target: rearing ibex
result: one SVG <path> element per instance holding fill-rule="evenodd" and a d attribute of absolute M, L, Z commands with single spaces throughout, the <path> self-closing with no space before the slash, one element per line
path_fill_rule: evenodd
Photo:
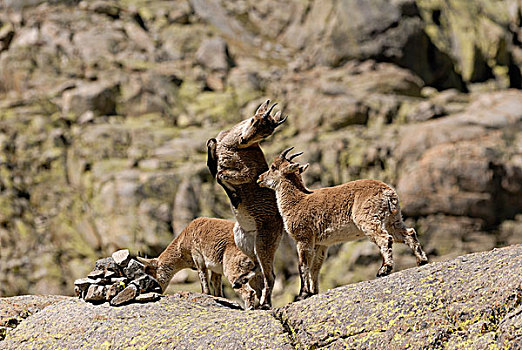
<path fill-rule="evenodd" d="M 273 260 L 283 232 L 283 223 L 278 211 L 274 192 L 268 189 L 260 188 L 256 182 L 259 175 L 268 169 L 267 163 L 260 147 L 259 142 L 273 133 L 276 127 L 282 124 L 287 119 L 281 117 L 280 111 L 273 116 L 269 115 L 276 104 L 268 108 L 269 100 L 264 103 L 259 107 L 254 116 L 237 124 L 230 129 L 219 133 L 216 139 L 211 139 L 207 142 L 208 152 L 207 164 L 212 175 L 216 177 L 218 182 L 225 190 L 229 196 L 237 223 L 234 229 L 234 235 L 236 244 L 244 253 L 257 262 L 261 268 L 263 280 L 255 284 L 256 293 L 260 299 L 260 308 L 271 308 L 271 293 L 274 283 Z"/>
<path fill-rule="evenodd" d="M 318 275 L 329 246 L 338 243 L 367 237 L 379 247 L 383 260 L 382 266 L 379 270 L 377 276 L 384 276 L 390 273 L 393 267 L 392 248 L 393 241 L 406 243 L 416 256 L 418 265 L 426 264 L 428 260 L 419 243 L 414 229 L 406 227 L 402 219 L 398 196 L 394 189 L 382 182 L 375 180 L 356 180 L 334 187 L 309 190 L 304 185 L 301 174 L 307 169 L 308 164 L 303 166 L 292 161 L 299 153 L 286 158 L 287 153 L 293 148 L 289 148 L 275 158 L 269 170 L 262 174 L 258 181 L 260 185 L 275 190 L 279 210 L 283 218 L 285 229 L 296 242 L 299 261 L 299 271 L 301 279 L 301 288 L 297 301 L 318 293 Z"/>

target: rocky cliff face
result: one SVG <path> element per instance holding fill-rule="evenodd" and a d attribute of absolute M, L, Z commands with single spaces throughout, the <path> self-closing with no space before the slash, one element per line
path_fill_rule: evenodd
<path fill-rule="evenodd" d="M 205 141 L 220 130 L 251 115 L 260 102 L 270 97 L 290 116 L 284 128 L 262 145 L 269 160 L 290 144 L 305 152 L 302 159 L 311 163 L 306 180 L 310 187 L 327 186 L 359 178 L 377 178 L 397 187 L 408 224 L 415 227 L 432 261 L 522 241 L 522 122 L 520 2 L 516 1 L 313 1 L 225 1 L 218 0 L 164 1 L 159 0 L 83 1 L 2 0 L 0 4 L 0 296 L 33 293 L 73 293 L 72 281 L 87 274 L 95 260 L 122 247 L 156 256 L 188 221 L 197 216 L 231 217 L 226 196 L 210 177 L 205 165 Z M 321 281 L 325 289 L 372 277 L 379 263 L 378 251 L 367 241 L 332 248 Z M 298 287 L 293 246 L 286 238 L 277 261 L 276 304 L 290 302 Z M 397 247 L 397 270 L 415 265 L 412 255 Z M 195 277 L 181 273 L 174 282 L 195 282 Z"/>
<path fill-rule="evenodd" d="M 522 245 L 482 252 L 395 273 L 385 278 L 355 284 L 330 290 L 323 294 L 270 311 L 242 311 L 226 300 L 193 293 L 181 292 L 154 303 L 136 304 L 115 308 L 106 304 L 92 305 L 79 299 L 60 297 L 16 297 L 0 299 L 0 325 L 8 331 L 0 346 L 4 349 L 94 348 L 200 349 L 337 349 L 341 348 L 360 349 L 520 349 L 522 336 Z"/>

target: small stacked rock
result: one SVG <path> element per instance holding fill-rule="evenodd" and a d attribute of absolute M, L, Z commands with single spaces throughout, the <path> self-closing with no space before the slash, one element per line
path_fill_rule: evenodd
<path fill-rule="evenodd" d="M 141 302 L 156 301 L 161 293 L 161 288 L 159 282 L 153 277 L 145 273 L 145 265 L 136 260 L 131 258 L 129 251 L 126 249 L 114 252 L 111 257 L 103 258 L 96 261 L 95 268 L 90 272 L 86 278 L 79 279 L 74 282 L 76 295 L 88 302 L 99 303 L 107 301 L 113 306 L 119 306 L 134 301 Z"/>

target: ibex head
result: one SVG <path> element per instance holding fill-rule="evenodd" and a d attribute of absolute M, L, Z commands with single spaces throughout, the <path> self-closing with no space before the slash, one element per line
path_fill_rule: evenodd
<path fill-rule="evenodd" d="M 283 178 L 292 176 L 295 178 L 297 174 L 297 181 L 302 182 L 300 175 L 308 168 L 309 164 L 302 165 L 294 162 L 292 160 L 304 152 L 295 153 L 287 158 L 287 154 L 294 148 L 290 147 L 282 152 L 279 156 L 275 158 L 268 171 L 265 172 L 260 175 L 257 182 L 261 187 L 265 187 L 275 189 Z"/>
<path fill-rule="evenodd" d="M 155 278 L 159 282 L 163 292 L 166 290 L 170 281 L 170 277 L 168 276 L 168 272 L 164 270 L 159 262 L 158 258 L 151 258 L 151 259 L 140 257 L 139 256 L 135 258 L 140 262 L 145 265 L 145 273 Z"/>
<path fill-rule="evenodd" d="M 273 104 L 269 109 L 270 100 L 266 100 L 257 110 L 255 114 L 246 124 L 241 134 L 239 142 L 241 146 L 247 147 L 256 143 L 271 135 L 274 132 L 275 128 L 284 123 L 287 117 L 282 117 L 280 110 L 273 116 L 270 114 L 277 103 Z"/>

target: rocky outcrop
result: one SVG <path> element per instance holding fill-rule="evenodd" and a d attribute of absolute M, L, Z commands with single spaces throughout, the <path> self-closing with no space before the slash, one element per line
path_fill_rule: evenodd
<path fill-rule="evenodd" d="M 295 336 L 295 342 L 298 348 L 370 348 L 374 349 L 431 348 L 466 349 L 519 346 L 522 338 L 522 326 L 520 317 L 522 296 L 522 280 L 516 271 L 522 270 L 521 245 L 494 251 L 463 256 L 451 261 L 431 264 L 425 269 L 417 268 L 393 274 L 388 278 L 364 282 L 332 290 L 313 298 L 281 308 L 275 312 Z"/>
<path fill-rule="evenodd" d="M 5 338 L 0 344 L 3 349 L 84 348 L 168 348 L 267 349 L 333 349 L 342 348 L 365 349 L 424 349 L 429 348 L 454 349 L 501 348 L 519 349 L 522 339 L 522 246 L 518 245 L 482 253 L 477 253 L 392 274 L 387 277 L 337 288 L 311 298 L 270 311 L 241 311 L 238 306 L 223 299 L 192 293 L 180 293 L 162 298 L 158 303 L 136 304 L 115 308 L 106 304 L 95 306 L 78 299 L 45 297 L 49 306 L 29 312 L 14 329 L 9 329 Z M 4 325 L 32 298 L 37 302 L 43 297 L 13 297 L 0 299 L 1 321 Z"/>
<path fill-rule="evenodd" d="M 457 68 L 466 82 L 476 82 L 485 81 L 495 76 L 502 81 L 505 86 L 521 88 L 522 81 L 520 72 L 522 53 L 519 45 L 522 33 L 520 32 L 521 18 L 521 10 L 516 0 L 508 0 L 502 3 L 497 3 L 481 0 L 471 3 L 464 0 L 452 0 L 448 1 L 432 0 L 417 0 L 422 18 L 426 22 L 425 31 L 432 40 L 435 46 L 455 59 Z M 469 27 L 469 23 L 475 24 Z"/>
<path fill-rule="evenodd" d="M 227 1 L 223 0 L 153 1 L 0 0 L 0 275 L 0 295 L 39 293 L 73 294 L 73 280 L 86 276 L 95 260 L 121 248 L 156 256 L 194 216 L 231 217 L 228 200 L 205 168 L 205 140 L 251 114 L 266 97 L 279 101 L 284 114 L 289 116 L 285 126 L 262 145 L 268 160 L 289 145 L 305 151 L 302 160 L 312 163 L 305 177 L 309 187 L 330 186 L 358 178 L 377 178 L 397 187 L 409 225 L 415 227 L 432 260 L 445 259 L 466 253 L 522 242 L 520 209 L 521 155 L 520 90 L 505 88 L 517 86 L 517 71 L 520 67 L 520 4 L 516 1 L 438 1 L 434 0 L 354 1 Z M 331 248 L 322 284 L 328 288 L 370 278 L 378 268 L 379 253 L 365 241 Z M 276 262 L 275 305 L 291 301 L 297 291 L 295 249 L 285 237 Z M 198 290 L 196 275 L 181 271 L 174 279 L 178 288 Z M 395 253 L 398 269 L 414 266 L 415 262 L 398 247 Z"/>
<path fill-rule="evenodd" d="M 418 125 L 406 126 L 400 136 L 401 141 L 397 148 L 397 152 L 403 164 L 403 169 L 400 174 L 397 188 L 401 196 L 405 213 L 409 216 L 425 216 L 438 213 L 456 216 L 467 216 L 481 219 L 491 224 L 513 216 L 522 210 L 522 189 L 520 185 L 522 164 L 518 149 L 522 141 L 517 130 L 522 120 L 522 96 L 519 91 L 512 90 L 501 93 L 491 93 L 477 96 L 463 112 Z"/>
<path fill-rule="evenodd" d="M 23 331 L 22 324 L 8 333 L 6 338 L 0 343 L 4 349 L 29 348 L 51 348 L 64 347 L 68 349 L 88 347 L 101 348 L 105 347 L 124 348 L 146 348 L 165 349 L 174 347 L 187 349 L 208 348 L 233 349 L 276 348 L 291 349 L 291 341 L 280 322 L 269 312 L 243 312 L 240 307 L 225 300 L 195 293 L 182 293 L 162 298 L 159 302 L 143 304 L 133 304 L 117 308 L 104 305 L 94 306 L 78 299 L 68 298 L 64 302 L 55 303 L 25 320 L 28 328 Z M 45 332 L 39 335 L 37 330 L 42 322 L 53 325 L 52 330 L 47 326 Z M 32 319 L 37 323 L 31 324 Z"/>
<path fill-rule="evenodd" d="M 85 277 L 74 282 L 76 296 L 93 303 L 97 303 L 109 301 L 110 305 L 117 306 L 136 301 L 141 302 L 154 301 L 158 299 L 159 295 L 162 291 L 159 282 L 152 276 L 146 273 L 145 265 L 135 259 L 131 258 L 128 250 L 124 249 L 113 253 L 111 257 L 104 258 L 97 261 L 93 270 Z"/>

